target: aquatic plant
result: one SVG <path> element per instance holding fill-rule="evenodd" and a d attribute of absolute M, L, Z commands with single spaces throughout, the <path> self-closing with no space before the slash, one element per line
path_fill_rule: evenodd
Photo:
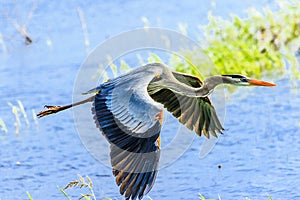
<path fill-rule="evenodd" d="M 8 102 L 8 105 L 12 108 L 12 112 L 15 116 L 15 121 L 14 125 L 16 129 L 15 130 L 16 134 L 18 134 L 20 129 L 20 127 L 21 125 L 19 111 L 20 113 L 20 108 L 14 105 L 10 102 Z"/>
<path fill-rule="evenodd" d="M 72 181 L 71 181 L 62 189 L 61 187 L 57 187 L 68 200 L 71 200 L 70 196 L 67 194 L 65 190 L 66 190 L 69 188 L 77 188 L 81 189 L 84 188 L 88 188 L 89 192 L 90 193 L 81 194 L 81 197 L 78 199 L 93 200 L 91 199 L 96 200 L 96 197 L 93 190 L 93 183 L 91 179 L 87 176 L 86 175 L 86 180 L 80 175 L 78 174 L 79 179 Z"/>
<path fill-rule="evenodd" d="M 30 193 L 28 191 L 26 192 L 29 199 L 29 200 L 33 200 L 33 199 Z"/>
<path fill-rule="evenodd" d="M 170 55 L 169 60 L 160 59 L 159 55 L 154 52 L 150 53 L 146 62 L 165 62 L 177 71 L 196 75 L 203 79 L 203 77 L 218 74 L 242 74 L 251 77 L 261 78 L 263 76 L 267 76 L 279 78 L 286 75 L 295 79 L 300 79 L 300 73 L 299 64 L 297 58 L 297 52 L 300 52 L 300 2 L 294 0 L 285 2 L 278 2 L 278 11 L 273 11 L 266 7 L 260 12 L 256 9 L 252 8 L 247 11 L 248 16 L 243 19 L 231 13 L 231 19 L 227 20 L 217 16 L 213 16 L 209 11 L 208 16 L 209 24 L 200 27 L 204 37 L 198 37 L 201 48 L 182 51 L 175 54 Z M 185 35 L 188 35 L 187 25 L 179 22 L 178 27 L 180 32 Z M 114 76 L 118 70 L 117 64 L 113 64 L 112 58 L 108 57 L 111 70 Z M 145 24 L 144 29 L 149 28 L 149 20 L 144 17 L 142 19 Z M 137 54 L 137 59 L 142 66 L 145 63 L 141 56 Z M 205 53 L 212 61 L 207 61 L 202 57 Z M 201 73 L 197 70 L 201 66 Z M 125 62 L 121 58 L 120 63 Z M 104 73 L 104 78 L 108 75 Z M 212 62 L 215 67 L 212 67 Z"/>
<path fill-rule="evenodd" d="M 31 125 L 30 124 L 31 120 L 29 119 L 22 101 L 18 100 L 17 101 L 17 105 L 15 105 L 11 102 L 7 102 L 8 106 L 11 107 L 11 112 L 14 116 L 15 120 L 14 124 L 15 128 L 15 133 L 18 134 L 19 134 L 21 129 L 23 120 L 24 120 L 27 128 Z M 32 118 L 36 128 L 36 130 L 39 130 L 39 125 L 36 114 L 34 110 L 31 110 L 32 114 Z M 2 131 L 7 132 L 8 132 L 7 125 L 9 126 L 10 125 L 5 123 L 3 119 L 0 118 L 0 126 Z"/>
<path fill-rule="evenodd" d="M 203 196 L 203 195 L 199 193 L 198 199 L 199 198 L 201 200 L 215 200 L 215 199 L 211 198 L 208 199 Z M 268 200 L 272 200 L 272 198 L 269 194 L 268 196 Z M 216 199 L 216 200 L 221 200 L 221 196 L 219 195 L 218 194 L 218 199 Z M 248 197 L 246 197 L 245 200 L 250 200 L 250 198 Z"/>
<path fill-rule="evenodd" d="M 201 200 L 215 200 L 211 198 L 208 199 L 206 198 L 201 194 L 199 193 L 198 199 L 199 198 Z M 221 200 L 220 195 L 218 195 L 218 199 Z"/>
<path fill-rule="evenodd" d="M 273 76 L 277 77 L 283 74 L 286 74 L 295 78 L 300 78 L 299 65 L 296 54 L 300 47 L 300 1 L 278 2 L 279 10 L 273 12 L 269 8 L 265 8 L 262 13 L 255 9 L 248 9 L 248 18 L 242 19 L 235 15 L 231 15 L 231 20 L 226 20 L 209 13 L 208 17 L 209 21 L 208 25 L 202 27 L 204 34 L 204 38 L 201 38 L 202 49 L 181 52 L 183 56 L 192 61 L 194 65 L 198 66 L 197 58 L 203 50 L 209 56 L 215 65 L 218 72 L 207 70 L 203 72 L 206 76 L 205 72 L 212 73 L 226 74 L 239 73 L 244 75 L 257 77 L 266 76 Z M 177 61 L 177 56 L 170 59 L 174 67 L 175 64 L 177 71 L 187 71 L 196 75 L 198 73 L 193 71 L 188 63 L 182 63 Z M 204 66 L 200 65 L 202 70 Z"/>
<path fill-rule="evenodd" d="M 26 124 L 28 127 L 30 123 L 29 122 L 29 118 L 28 120 L 27 113 L 25 111 L 23 103 L 19 100 L 17 100 L 18 106 L 19 104 L 19 109 L 23 116 Z"/>
<path fill-rule="evenodd" d="M 39 128 L 39 124 L 38 120 L 37 115 L 34 109 L 30 110 L 32 111 L 32 117 L 34 121 L 35 127 L 36 125 L 36 129 L 38 132 Z"/>
<path fill-rule="evenodd" d="M 7 127 L 6 129 L 6 125 L 2 119 L 1 117 L 0 119 L 0 126 L 2 131 L 6 133 L 8 132 Z"/>

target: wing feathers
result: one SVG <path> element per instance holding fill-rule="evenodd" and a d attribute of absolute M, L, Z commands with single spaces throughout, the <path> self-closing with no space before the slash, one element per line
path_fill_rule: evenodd
<path fill-rule="evenodd" d="M 148 66 L 134 70 L 130 73 L 111 80 L 90 91 L 91 92 L 97 92 L 92 109 L 96 124 L 111 145 L 110 151 L 111 163 L 116 182 L 120 189 L 120 193 L 125 195 L 125 199 L 140 199 L 151 190 L 156 178 L 160 154 L 159 139 L 162 117 L 157 117 L 162 110 L 154 101 L 161 103 L 171 113 L 190 129 L 195 131 L 200 137 L 202 133 L 208 138 L 212 135 L 217 137 L 217 133 L 222 133 L 223 128 L 210 101 L 207 97 L 202 97 L 196 98 L 183 96 L 162 86 L 149 82 L 160 79 L 154 76 L 154 72 L 163 71 L 162 65 L 153 64 L 153 69 Z M 174 77 L 180 82 L 193 87 L 200 87 L 202 84 L 201 80 L 196 77 L 180 73 L 173 72 Z"/>
<path fill-rule="evenodd" d="M 160 89 L 158 84 L 154 84 L 153 85 L 151 81 L 148 86 L 147 90 L 150 96 L 156 101 L 163 104 L 165 108 L 177 118 L 178 118 L 181 123 L 185 125 L 188 129 L 193 130 L 201 137 L 202 132 L 208 139 L 212 135 L 217 138 L 217 133 L 222 133 L 223 128 L 218 118 L 214 108 L 211 103 L 208 97 L 191 97 L 183 96 L 163 87 L 162 85 Z M 192 87 L 201 87 L 202 83 L 201 80 L 193 76 L 175 72 L 173 72 L 174 77 L 179 81 Z"/>
<path fill-rule="evenodd" d="M 159 148 L 156 144 L 159 136 L 161 127 L 159 121 L 156 121 L 153 126 L 148 129 L 144 132 L 137 134 L 135 131 L 141 130 L 143 124 L 127 113 L 127 109 L 121 106 L 118 109 L 114 108 L 114 113 L 110 110 L 112 107 L 112 100 L 111 96 L 114 85 L 112 84 L 103 84 L 102 87 L 98 88 L 98 94 L 96 94 L 92 109 L 94 116 L 95 122 L 111 145 L 110 151 L 111 163 L 113 170 L 113 174 L 116 178 L 117 185 L 120 186 L 120 193 L 125 195 L 125 199 L 140 199 L 149 192 L 153 185 L 157 174 L 158 163 L 160 154 Z"/>

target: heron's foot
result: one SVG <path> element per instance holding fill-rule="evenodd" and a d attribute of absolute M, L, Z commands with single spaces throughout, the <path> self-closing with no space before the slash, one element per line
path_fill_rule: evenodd
<path fill-rule="evenodd" d="M 53 114 L 60 111 L 62 107 L 63 106 L 53 106 L 45 105 L 44 107 L 48 109 L 46 110 L 44 110 L 38 113 L 37 116 L 38 117 L 40 118 L 45 116 L 48 115 Z"/>

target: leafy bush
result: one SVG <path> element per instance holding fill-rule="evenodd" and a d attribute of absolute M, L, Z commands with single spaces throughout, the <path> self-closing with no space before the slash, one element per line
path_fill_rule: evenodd
<path fill-rule="evenodd" d="M 204 50 L 195 50 L 181 53 L 187 58 L 191 60 L 196 65 L 207 68 L 212 66 L 202 66 L 198 63 L 196 58 L 203 51 L 211 58 L 218 71 L 204 70 L 203 75 L 209 75 L 218 73 L 223 74 L 231 74 L 238 73 L 250 76 L 258 77 L 271 75 L 276 76 L 280 74 L 286 74 L 291 75 L 296 78 L 300 78 L 299 66 L 295 52 L 300 48 L 300 2 L 296 1 L 278 2 L 279 9 L 274 12 L 267 8 L 261 13 L 255 9 L 249 9 L 247 18 L 241 19 L 237 16 L 231 14 L 231 20 L 226 20 L 216 16 L 209 15 L 209 24 L 203 27 L 204 35 L 203 41 L 207 43 L 202 45 Z M 176 66 L 176 70 L 191 73 L 198 75 L 195 71 L 191 70 L 191 66 L 187 63 L 183 64 L 176 62 L 177 58 L 173 56 L 170 62 Z"/>

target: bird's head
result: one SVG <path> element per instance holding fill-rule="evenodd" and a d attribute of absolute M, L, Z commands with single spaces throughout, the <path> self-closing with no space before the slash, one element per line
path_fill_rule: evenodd
<path fill-rule="evenodd" d="M 276 86 L 276 84 L 259 80 L 253 79 L 251 79 L 245 76 L 239 75 L 222 75 L 225 79 L 226 77 L 226 82 L 227 80 L 229 84 L 231 84 L 239 86 Z"/>

